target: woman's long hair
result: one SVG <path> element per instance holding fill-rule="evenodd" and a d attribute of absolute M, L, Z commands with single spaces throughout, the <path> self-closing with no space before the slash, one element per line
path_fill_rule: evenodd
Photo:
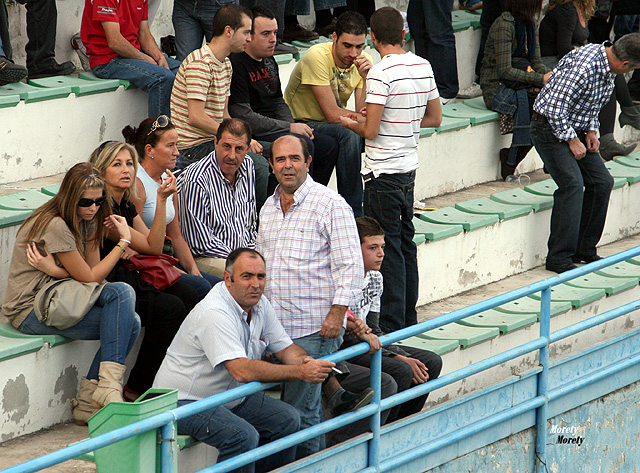
<path fill-rule="evenodd" d="M 97 168 L 104 180 L 107 168 L 111 165 L 118 154 L 123 150 L 127 150 L 132 158 L 134 167 L 134 174 L 131 179 L 131 185 L 124 193 L 123 198 L 126 200 L 138 199 L 136 181 L 138 169 L 138 158 L 137 153 L 134 147 L 128 144 L 116 141 L 109 141 L 102 144 L 92 152 L 89 162 Z"/>
<path fill-rule="evenodd" d="M 81 221 L 77 211 L 79 201 L 86 189 L 102 189 L 104 194 L 107 198 L 98 211 L 94 219 L 96 223 L 95 240 L 101 245 L 108 231 L 103 222 L 106 217 L 111 214 L 110 198 L 108 190 L 98 170 L 91 163 L 77 163 L 65 174 L 59 191 L 52 199 L 37 209 L 33 213 L 24 223 L 21 228 L 29 222 L 33 222 L 26 237 L 27 241 L 37 240 L 43 233 L 52 220 L 57 217 L 62 218 L 74 236 L 78 250 L 86 248 L 86 235 L 83 235 L 80 226 Z"/>
<path fill-rule="evenodd" d="M 541 0 L 506 0 L 505 11 L 509 11 L 513 16 L 519 18 L 523 23 L 530 24 L 534 24 L 537 18 L 541 12 L 542 4 Z"/>
<path fill-rule="evenodd" d="M 582 13 L 584 21 L 588 21 L 592 17 L 595 12 L 596 8 L 596 4 L 595 0 L 550 0 L 548 5 L 545 10 L 545 14 L 546 14 L 557 6 L 565 4 L 573 4 L 580 13 Z"/>

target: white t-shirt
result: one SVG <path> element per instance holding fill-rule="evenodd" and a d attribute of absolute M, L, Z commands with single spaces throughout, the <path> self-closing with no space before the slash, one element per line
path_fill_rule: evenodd
<path fill-rule="evenodd" d="M 411 53 L 404 54 L 390 54 L 383 57 L 381 61 L 372 67 L 368 73 L 366 103 L 384 105 L 379 134 L 374 140 L 366 140 L 366 155 L 362 172 L 366 174 L 372 171 L 376 177 L 380 174 L 394 174 L 411 172 L 419 167 L 417 152 L 420 130 L 420 124 L 425 112 L 428 101 L 439 97 L 432 68 L 428 61 Z"/>

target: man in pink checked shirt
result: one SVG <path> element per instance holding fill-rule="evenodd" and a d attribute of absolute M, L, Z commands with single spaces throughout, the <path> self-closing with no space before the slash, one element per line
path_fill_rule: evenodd
<path fill-rule="evenodd" d="M 311 357 L 319 358 L 336 351 L 342 342 L 346 309 L 361 290 L 364 272 L 358 234 L 352 209 L 340 195 L 313 180 L 308 174 L 311 159 L 305 141 L 287 134 L 273 142 L 270 162 L 279 184 L 273 196 L 268 198 L 260 213 L 260 223 L 256 247 L 265 256 L 268 277 L 265 292 L 285 330 L 295 343 L 304 348 Z M 315 425 L 322 421 L 320 386 L 297 381 L 284 383 L 283 400 L 297 408 L 301 418 L 301 429 Z M 325 448 L 322 436 L 298 445 L 297 458 L 302 458 Z"/>

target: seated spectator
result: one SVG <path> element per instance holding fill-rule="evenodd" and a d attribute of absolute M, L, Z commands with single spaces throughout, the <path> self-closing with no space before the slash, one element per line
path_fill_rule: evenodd
<path fill-rule="evenodd" d="M 183 233 L 186 241 L 195 257 L 195 261 L 200 269 L 219 277 L 224 274 L 225 260 L 232 251 L 241 247 L 251 247 L 255 245 L 257 220 L 255 190 L 255 179 L 253 162 L 245 157 L 251 141 L 251 130 L 247 123 L 238 119 L 224 119 L 217 129 L 214 151 L 182 172 L 178 179 L 179 214 Z"/>
<path fill-rule="evenodd" d="M 314 45 L 301 57 L 292 73 L 285 91 L 285 100 L 290 109 L 295 120 L 305 122 L 316 132 L 324 133 L 334 138 L 339 146 L 336 168 L 338 191 L 352 208 L 356 216 L 362 216 L 363 185 L 360 173 L 361 163 L 362 140 L 358 135 L 342 126 L 340 120 L 340 116 L 353 116 L 355 112 L 346 108 L 348 99 L 355 94 L 355 111 L 361 110 L 365 104 L 365 93 L 364 86 L 368 72 L 372 65 L 372 58 L 363 51 L 368 26 L 363 16 L 355 12 L 346 12 L 338 18 L 335 31 L 332 36 L 333 42 Z"/>
<path fill-rule="evenodd" d="M 136 294 L 136 313 L 140 316 L 142 325 L 145 329 L 143 341 L 134 366 L 130 374 L 128 383 L 124 389 L 124 394 L 127 399 L 134 400 L 151 387 L 153 380 L 168 347 L 185 317 L 201 299 L 195 289 L 180 280 L 162 291 L 143 280 L 138 272 L 126 268 L 120 261 L 105 278 L 110 282 L 125 282 L 132 286 Z M 111 203 L 114 214 L 124 217 L 130 228 L 132 243 L 122 256 L 121 261 L 139 253 L 148 254 L 161 254 L 163 246 L 166 223 L 166 202 L 177 190 L 174 176 L 169 172 L 162 185 L 158 186 L 156 198 L 157 205 L 151 232 L 145 225 L 130 199 L 135 193 L 135 182 L 137 166 L 136 150 L 131 146 L 120 142 L 113 141 L 104 143 L 92 153 L 90 161 L 101 173 L 111 197 Z M 118 234 L 112 229 L 101 251 L 103 259 L 118 242 Z"/>
<path fill-rule="evenodd" d="M 480 80 L 484 101 L 488 109 L 501 113 L 501 133 L 514 132 L 511 147 L 500 149 L 501 177 L 505 179 L 514 173 L 517 166 L 526 156 L 532 146 L 529 130 L 533 101 L 539 90 L 546 82 L 551 74 L 541 61 L 539 44 L 536 33 L 535 20 L 541 9 L 541 2 L 537 0 L 506 0 L 506 10 L 496 20 L 490 30 L 485 48 Z"/>
<path fill-rule="evenodd" d="M 543 63 L 550 68 L 554 68 L 562 57 L 575 48 L 585 45 L 589 36 L 588 22 L 595 12 L 595 3 L 591 0 L 551 0 L 547 8 L 545 16 L 540 26 L 540 44 Z M 617 155 L 626 155 L 633 151 L 635 145 L 625 146 L 616 141 L 614 135 L 615 120 L 617 111 L 616 101 L 620 102 L 621 108 L 621 113 L 619 118 L 621 126 L 628 124 L 640 129 L 640 107 L 633 104 L 624 75 L 616 75 L 615 88 L 610 100 L 602 108 L 599 114 L 600 128 L 600 147 L 599 151 L 603 159 L 610 160 Z"/>
<path fill-rule="evenodd" d="M 263 294 L 266 278 L 265 260 L 254 250 L 240 247 L 230 254 L 225 265 L 224 282 L 216 285 L 205 299 L 187 317 L 171 345 L 154 381 L 154 387 L 178 388 L 178 405 L 182 406 L 228 390 L 252 381 L 271 382 L 299 380 L 306 383 L 319 384 L 326 378 L 335 364 L 325 360 L 310 358 L 305 350 L 293 343 L 278 320 L 271 305 Z M 178 433 L 189 435 L 218 449 L 220 462 L 296 432 L 300 427 L 300 416 L 294 407 L 259 392 L 178 421 Z M 234 472 L 270 471 L 295 460 L 296 445 Z M 276 365 L 260 360 L 265 352 L 272 353 L 284 364 Z"/>
<path fill-rule="evenodd" d="M 272 13 L 263 7 L 254 7 L 251 39 L 244 52 L 231 54 L 229 58 L 233 67 L 229 100 L 229 112 L 233 117 L 245 119 L 251 127 L 253 137 L 263 144 L 266 157 L 270 155 L 270 143 L 279 137 L 291 133 L 305 140 L 314 159 L 312 165 L 311 174 L 315 181 L 328 186 L 337 157 L 338 145 L 332 137 L 315 131 L 307 124 L 294 122 L 289 108 L 283 98 L 279 74 L 278 65 L 273 56 L 278 25 Z"/>
<path fill-rule="evenodd" d="M 179 135 L 178 146 L 181 152 L 177 166 L 182 169 L 210 154 L 215 148 L 214 137 L 222 120 L 230 117 L 228 110 L 228 99 L 232 74 L 232 68 L 228 57 L 231 52 L 242 52 L 250 40 L 251 24 L 251 11 L 234 4 L 230 4 L 220 9 L 213 18 L 213 37 L 209 43 L 188 55 L 179 69 L 171 98 L 171 108 L 175 125 Z M 249 149 L 256 173 L 256 192 L 259 208 L 266 198 L 269 170 L 267 160 L 261 156 L 262 146 L 252 139 Z"/>
<path fill-rule="evenodd" d="M 70 278 L 83 283 L 101 283 L 118 262 L 128 247 L 132 236 L 124 217 L 112 215 L 104 182 L 97 169 L 88 163 L 79 163 L 72 167 L 63 178 L 59 192 L 49 201 L 34 211 L 19 229 L 13 251 L 2 312 L 20 332 L 30 335 L 61 335 L 72 339 L 87 340 L 100 340 L 101 344 L 85 378 L 81 380 L 78 398 L 72 401 L 73 416 L 77 424 L 83 425 L 101 407 L 113 401 L 123 401 L 122 386 L 125 373 L 124 361 L 139 334 L 140 320 L 135 311 L 135 295 L 133 289 L 125 283 L 109 283 L 104 286 L 95 304 L 75 325 L 62 329 L 48 325 L 37 316 L 33 306 L 36 296 L 45 285 L 56 279 Z M 120 240 L 101 261 L 99 248 L 110 229 L 116 229 Z"/>
<path fill-rule="evenodd" d="M 92 70 L 96 76 L 105 79 L 126 79 L 149 94 L 148 109 L 148 116 L 170 115 L 169 105 L 172 85 L 180 63 L 163 55 L 150 31 L 148 21 L 148 3 L 143 0 L 86 0 L 81 24 L 81 40 L 86 48 Z"/>
<path fill-rule="evenodd" d="M 348 317 L 355 317 L 365 322 L 372 330 L 372 334 L 378 336 L 386 335 L 378 326 L 380 306 L 380 299 L 383 292 L 383 279 L 380 270 L 384 256 L 385 239 L 383 229 L 377 221 L 369 217 L 361 217 L 356 220 L 360 239 L 365 271 L 365 278 L 362 292 L 350 306 Z M 437 378 L 441 372 L 442 360 L 440 356 L 432 352 L 407 346 L 401 347 L 393 344 L 382 348 L 382 373 L 392 376 L 396 383 L 398 392 L 404 391 L 410 388 Z M 387 422 L 391 422 L 419 412 L 423 407 L 428 395 L 428 393 L 391 409 Z M 357 355 L 350 360 L 351 363 L 371 368 L 371 354 Z M 360 342 L 362 340 L 348 333 L 341 348 L 346 348 Z"/>
<path fill-rule="evenodd" d="M 127 142 L 135 147 L 139 157 L 140 166 L 136 174 L 134 181 L 136 188 L 132 201 L 148 233 L 157 222 L 157 195 L 166 176 L 166 171 L 175 168 L 177 151 L 177 132 L 171 121 L 165 116 L 147 118 L 141 122 L 138 128 L 125 127 L 122 132 Z M 172 253 L 180 262 L 179 268 L 182 272 L 181 282 L 188 284 L 196 290 L 200 299 L 204 298 L 214 284 L 222 279 L 200 271 L 195 262 L 190 249 L 183 236 L 180 225 L 177 199 L 171 194 L 167 199 L 166 212 L 166 225 L 162 231 L 168 235 L 171 240 Z"/>

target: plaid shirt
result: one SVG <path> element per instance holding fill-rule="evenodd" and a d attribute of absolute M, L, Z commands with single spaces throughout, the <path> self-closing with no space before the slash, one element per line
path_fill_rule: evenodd
<path fill-rule="evenodd" d="M 569 141 L 577 137 L 576 130 L 586 131 L 591 130 L 596 131 L 600 127 L 598 115 L 602 107 L 609 99 L 614 88 L 615 75 L 611 70 L 605 49 L 606 43 L 602 45 L 590 44 L 574 50 L 569 53 L 561 60 L 536 99 L 533 110 L 546 117 L 556 137 L 562 141 Z"/>
<path fill-rule="evenodd" d="M 282 210 L 280 200 L 281 188 L 277 188 L 273 196 L 267 199 L 260 213 L 260 222 L 256 247 L 266 259 L 267 280 L 265 292 L 273 307 L 278 318 L 291 338 L 296 339 L 319 331 L 332 305 L 349 306 L 352 300 L 361 293 L 364 270 L 358 234 L 352 210 L 338 194 L 315 182 L 309 175 L 306 180 L 294 193 L 294 203 L 285 215 Z"/>

